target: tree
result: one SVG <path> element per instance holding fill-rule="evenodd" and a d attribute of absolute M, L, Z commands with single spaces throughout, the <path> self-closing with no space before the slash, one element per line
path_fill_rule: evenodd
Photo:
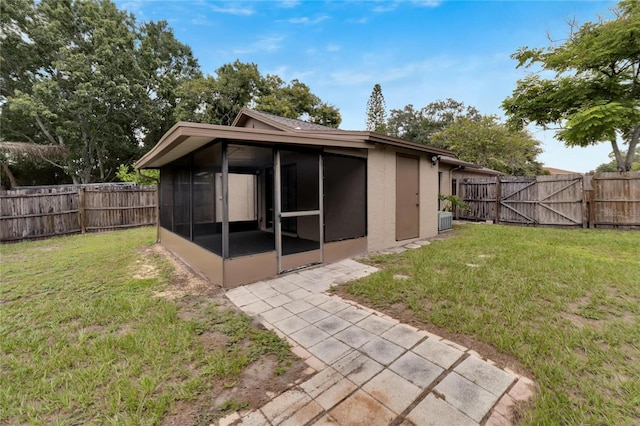
<path fill-rule="evenodd" d="M 307 85 L 295 79 L 288 84 L 277 75 L 267 75 L 262 79 L 259 92 L 255 100 L 255 109 L 284 117 L 304 120 L 315 123 L 337 128 L 341 122 L 341 117 L 337 108 L 321 101 L 319 97 L 312 93 Z"/>
<path fill-rule="evenodd" d="M 140 25 L 136 35 L 138 43 L 138 47 L 135 52 L 137 65 L 141 73 L 140 83 L 144 89 L 146 95 L 139 99 L 137 120 L 134 125 L 143 137 L 144 147 L 151 148 L 176 121 L 176 108 L 181 99 L 180 86 L 188 81 L 202 77 L 202 73 L 190 47 L 178 41 L 166 21 L 155 22 L 151 21 Z"/>
<path fill-rule="evenodd" d="M 387 120 L 386 105 L 380 84 L 375 84 L 369 99 L 367 102 L 367 113 L 366 130 L 382 134 L 387 134 Z"/>
<path fill-rule="evenodd" d="M 432 139 L 437 145 L 456 152 L 459 158 L 492 169 L 497 170 L 509 175 L 537 175 L 542 173 L 542 164 L 536 161 L 536 157 L 542 152 L 539 141 L 535 140 L 527 130 L 513 131 L 500 122 L 496 116 L 483 116 L 477 120 L 466 117 L 458 118 L 445 129 L 433 135 Z"/>
<path fill-rule="evenodd" d="M 2 116 L 8 110 L 13 120 L 3 122 L 3 138 L 7 135 L 23 136 L 31 141 L 64 147 L 70 153 L 62 166 L 75 182 L 89 182 L 96 178 L 103 180 L 107 179 L 115 164 L 140 154 L 129 124 L 136 109 L 134 101 L 140 94 L 142 88 L 136 81 L 138 74 L 134 54 L 134 18 L 119 10 L 109 1 L 88 1 L 68 2 L 60 0 L 43 0 L 37 3 L 16 2 L 28 18 L 21 21 L 3 22 L 2 32 L 23 40 L 3 56 L 3 63 L 8 65 L 8 69 L 2 71 L 2 79 L 7 91 L 3 93 Z"/>
<path fill-rule="evenodd" d="M 391 110 L 390 116 L 387 124 L 388 130 L 390 135 L 403 138 L 418 143 L 437 145 L 438 141 L 433 141 L 431 137 L 433 134 L 442 130 L 449 126 L 455 119 L 465 117 L 471 120 L 478 120 L 480 115 L 477 109 L 471 106 L 465 106 L 464 103 L 449 98 L 444 100 L 438 100 L 430 103 L 418 111 L 410 104 L 406 106 L 401 110 Z"/>
<path fill-rule="evenodd" d="M 518 67 L 540 66 L 541 70 L 555 73 L 555 78 L 544 78 L 539 75 L 531 74 L 518 82 L 513 94 L 501 104 L 508 116 L 510 125 L 520 129 L 532 122 L 541 126 L 559 126 L 555 135 L 568 146 L 587 146 L 605 142 L 611 143 L 618 171 L 631 171 L 640 133 L 640 8 L 638 0 L 623 0 L 614 10 L 616 19 L 587 23 L 579 27 L 571 23 L 569 37 L 561 44 L 543 48 L 521 48 L 512 57 L 518 61 Z M 621 140 L 627 147 L 625 156 L 617 142 Z"/>
<path fill-rule="evenodd" d="M 619 171 L 617 162 L 613 151 L 609 156 L 610 160 L 609 162 L 601 164 L 594 170 L 590 171 L 589 174 L 607 172 L 615 172 Z M 635 152 L 633 163 L 630 171 L 640 171 L 640 147 L 636 146 L 636 154 Z M 625 158 L 628 152 L 620 152 Z"/>

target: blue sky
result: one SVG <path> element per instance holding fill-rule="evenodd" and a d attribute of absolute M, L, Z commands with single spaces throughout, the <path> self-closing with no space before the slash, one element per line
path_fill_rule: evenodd
<path fill-rule="evenodd" d="M 262 74 L 276 74 L 285 80 L 299 79 L 324 101 L 339 108 L 343 119 L 341 129 L 360 130 L 365 128 L 366 104 L 374 84 L 381 84 L 388 109 L 400 109 L 411 103 L 418 109 L 435 100 L 452 98 L 474 106 L 482 113 L 503 116 L 500 104 L 514 89 L 518 79 L 523 78 L 528 71 L 516 68 L 510 55 L 522 46 L 537 47 L 548 46 L 547 32 L 557 41 L 565 38 L 568 31 L 567 21 L 575 18 L 580 23 L 596 20 L 599 15 L 610 16 L 609 10 L 616 2 L 592 1 L 439 1 L 435 0 L 403 1 L 264 1 L 230 2 L 198 0 L 172 1 L 137 0 L 116 0 L 119 7 L 134 13 L 139 21 L 167 20 L 180 41 L 191 46 L 204 72 L 211 74 L 221 65 L 237 60 L 256 63 Z M 567 148 L 553 139 L 553 132 L 532 128 L 534 136 L 543 142 L 544 153 L 539 158 L 547 166 L 581 172 L 585 172 L 608 160 L 610 145 L 604 144 L 587 148 Z"/>

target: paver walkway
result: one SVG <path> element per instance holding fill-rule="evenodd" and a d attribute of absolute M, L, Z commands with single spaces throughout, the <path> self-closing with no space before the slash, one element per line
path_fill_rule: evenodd
<path fill-rule="evenodd" d="M 532 394 L 531 381 L 512 372 L 500 369 L 471 350 L 352 302 L 325 293 L 331 286 L 371 274 L 378 269 L 349 259 L 335 263 L 236 288 L 227 292 L 228 298 L 245 312 L 260 319 L 263 324 L 289 340 L 293 351 L 319 372 L 305 382 L 297 384 L 259 409 L 248 413 L 234 413 L 221 420 L 219 424 L 270 425 L 365 425 L 369 426 L 394 424 L 439 425 L 508 425 L 509 411 L 516 400 L 529 398 Z"/>

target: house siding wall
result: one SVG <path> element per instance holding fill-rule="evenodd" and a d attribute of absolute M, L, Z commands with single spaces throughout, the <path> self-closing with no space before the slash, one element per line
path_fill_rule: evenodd
<path fill-rule="evenodd" d="M 396 157 L 398 153 L 419 157 L 420 210 L 419 239 L 427 238 L 437 235 L 437 221 L 438 167 L 432 165 L 428 155 L 406 150 L 400 150 L 376 144 L 376 149 L 368 151 L 368 184 L 367 192 L 368 200 L 368 251 L 376 251 L 405 244 L 411 240 L 396 241 Z"/>

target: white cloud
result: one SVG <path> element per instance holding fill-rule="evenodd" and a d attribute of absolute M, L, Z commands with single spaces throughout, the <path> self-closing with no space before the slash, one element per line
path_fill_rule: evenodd
<path fill-rule="evenodd" d="M 217 5 L 211 5 L 210 7 L 215 13 L 229 14 L 241 16 L 251 16 L 256 12 L 252 8 L 240 7 L 229 6 L 225 7 L 215 6 Z"/>
<path fill-rule="evenodd" d="M 443 1 L 439 0 L 413 0 L 412 3 L 417 6 L 426 7 L 437 7 L 441 5 Z"/>
<path fill-rule="evenodd" d="M 297 7 L 300 3 L 300 1 L 296 0 L 283 0 L 279 2 L 279 6 L 283 8 L 292 8 Z"/>
<path fill-rule="evenodd" d="M 285 37 L 281 35 L 275 36 L 264 36 L 260 37 L 253 43 L 249 45 L 234 49 L 233 52 L 235 54 L 245 54 L 259 52 L 274 52 L 282 48 L 282 43 Z"/>
<path fill-rule="evenodd" d="M 330 18 L 326 15 L 322 15 L 313 19 L 312 19 L 308 17 L 290 18 L 287 22 L 293 24 L 314 25 L 316 25 Z"/>
<path fill-rule="evenodd" d="M 341 46 L 336 44 L 328 44 L 326 47 L 326 51 L 331 52 L 336 52 L 341 50 Z"/>

